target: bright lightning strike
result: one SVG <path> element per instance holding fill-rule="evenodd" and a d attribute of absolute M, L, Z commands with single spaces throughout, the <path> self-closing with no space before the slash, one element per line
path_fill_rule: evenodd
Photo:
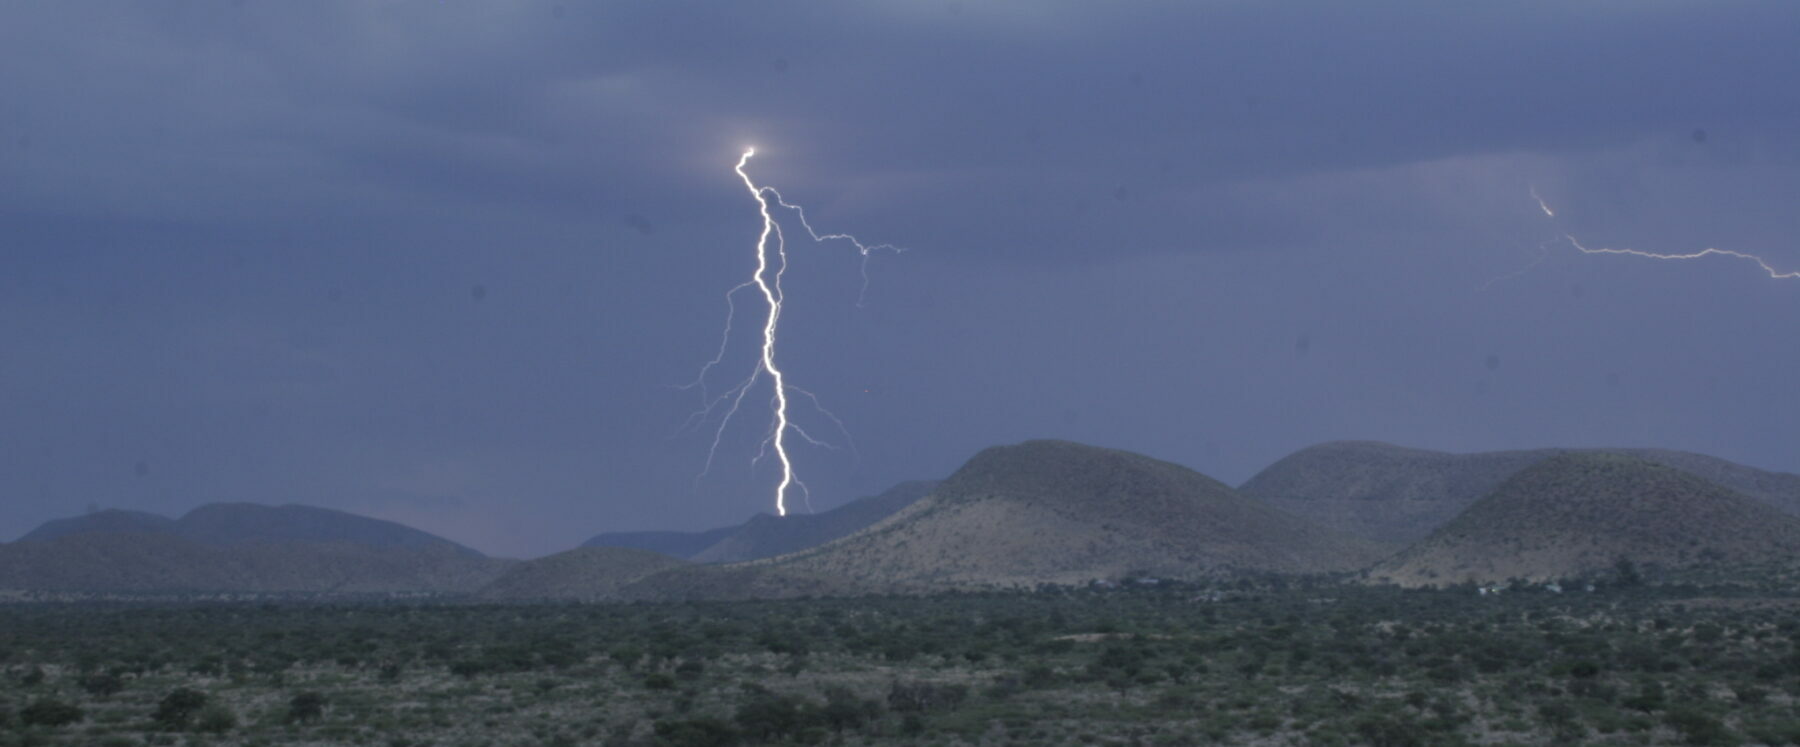
<path fill-rule="evenodd" d="M 1529 190 L 1530 195 L 1536 202 L 1545 215 L 1551 218 L 1555 218 L 1555 212 L 1535 190 L 1535 187 L 1530 187 Z"/>
<path fill-rule="evenodd" d="M 733 169 L 756 202 L 763 222 L 755 246 L 756 267 L 750 278 L 726 292 L 728 310 L 722 339 L 714 357 L 705 363 L 694 381 L 683 388 L 700 388 L 704 406 L 689 417 L 688 426 L 707 420 L 716 409 L 726 408 L 714 433 L 701 477 L 710 471 L 725 430 L 757 384 L 766 377 L 772 392 L 770 400 L 772 423 L 752 461 L 753 465 L 771 456 L 780 464 L 781 478 L 774 491 L 777 514 L 786 516 L 788 491 L 797 488 L 810 505 L 809 489 L 796 475 L 788 440 L 790 433 L 813 447 L 836 448 L 812 435 L 789 417 L 790 392 L 803 396 L 836 427 L 854 452 L 854 442 L 840 419 L 824 407 L 814 393 L 788 383 L 786 373 L 776 364 L 780 319 L 786 301 L 782 281 L 789 262 L 784 233 L 775 215 L 775 207 L 792 211 L 813 242 L 844 241 L 855 247 L 862 256 L 862 288 L 856 304 L 861 307 L 869 284 L 868 259 L 876 251 L 902 252 L 902 248 L 889 244 L 869 244 L 847 233 L 820 233 L 809 222 L 802 207 L 789 202 L 774 188 L 755 184 L 745 169 L 756 150 L 750 147 L 742 155 Z M 707 375 L 723 362 L 730 344 L 737 311 L 735 295 L 754 287 L 768 308 L 762 326 L 759 356 L 749 376 L 714 398 L 706 388 Z"/>
<path fill-rule="evenodd" d="M 1722 256 L 1748 260 L 1755 263 L 1772 279 L 1800 279 L 1800 270 L 1784 272 L 1778 270 L 1759 256 L 1736 251 L 1713 248 L 1706 248 L 1693 253 L 1677 254 L 1650 252 L 1627 248 L 1590 248 L 1582 244 L 1572 236 L 1564 234 L 1565 238 L 1578 250 L 1586 254 L 1608 254 L 1627 255 L 1660 260 L 1689 260 L 1700 259 L 1710 256 Z"/>
<path fill-rule="evenodd" d="M 1757 255 L 1727 249 L 1707 248 L 1687 253 L 1669 253 L 1653 252 L 1629 248 L 1588 247 L 1570 234 L 1563 233 L 1561 237 L 1581 253 L 1592 255 L 1624 255 L 1659 260 L 1695 260 L 1716 256 L 1746 260 L 1755 264 L 1769 277 L 1777 280 L 1800 279 L 1800 270 L 1786 271 L 1779 270 L 1763 258 Z M 1482 286 L 1483 291 L 1496 282 L 1517 277 L 1524 274 L 1543 262 L 1546 255 L 1542 254 L 1537 259 L 1521 270 L 1491 280 Z M 1551 220 L 1556 220 L 1557 213 L 1533 188 L 1529 188 L 1529 194 L 1543 213 Z"/>

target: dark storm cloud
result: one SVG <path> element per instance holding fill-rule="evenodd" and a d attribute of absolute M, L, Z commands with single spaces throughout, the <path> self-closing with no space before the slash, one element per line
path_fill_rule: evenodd
<path fill-rule="evenodd" d="M 1652 133 L 1687 133 L 1699 124 L 1749 137 L 1786 133 L 1800 93 L 1773 71 L 1800 68 L 1800 52 L 1764 32 L 1790 24 L 1800 12 L 1776 4 L 1530 4 L 1478 9 L 1430 3 L 1221 3 L 1115 8 L 1073 4 L 1000 4 L 978 10 L 926 4 L 490 4 L 449 8 L 433 3 L 288 5 L 250 2 L 85 8 L 32 6 L 10 28 L 8 89 L 34 93 L 11 103 L 14 130 L 33 144 L 8 187 L 59 208 L 78 201 L 164 215 L 208 208 L 256 213 L 389 211 L 459 197 L 478 207 L 517 205 L 577 214 L 600 204 L 668 199 L 741 143 L 756 142 L 814 174 L 856 175 L 861 190 L 906 214 L 942 212 L 960 199 L 1096 210 L 1118 193 L 1138 195 L 1143 218 L 1200 210 L 1219 240 L 1180 245 L 1127 231 L 1120 249 L 1187 249 L 1284 236 L 1282 216 L 1255 217 L 1229 186 L 1246 180 L 1520 150 L 1563 152 L 1622 145 Z M 976 236 L 957 251 L 1063 255 L 1083 251 L 1091 235 L 1010 242 L 976 226 L 952 225 Z"/>
<path fill-rule="evenodd" d="M 604 529 L 723 524 L 764 506 L 764 488 L 733 453 L 714 476 L 695 482 L 707 433 L 675 433 L 696 398 L 676 389 L 714 349 L 725 289 L 742 280 L 754 214 L 728 167 L 745 144 L 759 147 L 753 173 L 809 206 L 822 225 L 915 249 L 877 258 L 869 306 L 857 309 L 858 265 L 839 248 L 804 255 L 783 355 L 854 426 L 863 460 L 808 462 L 827 502 L 946 472 L 981 445 L 1052 434 L 1148 451 L 1237 478 L 1311 439 L 1370 436 L 1459 448 L 1585 443 L 1700 447 L 1779 468 L 1795 402 L 1766 372 L 1800 361 L 1761 342 L 1791 323 L 1793 294 L 1729 273 L 1678 281 L 1699 314 L 1665 309 L 1667 268 L 1592 264 L 1537 248 L 1558 229 L 1674 249 L 1717 242 L 1793 255 L 1791 195 L 1800 185 L 1800 50 L 1775 31 L 1800 26 L 1800 5 L 1743 2 L 1379 3 L 288 3 L 238 2 L 17 4 L 0 14 L 0 385 L 10 406 L 0 433 L 1 536 L 92 502 L 174 512 L 204 500 L 293 500 L 377 512 L 506 553 L 548 552 Z M 1566 212 L 1547 225 L 1524 194 L 1531 182 Z M 1686 398 L 1707 380 L 1718 400 Z M 754 446 L 753 426 L 726 447 Z"/>

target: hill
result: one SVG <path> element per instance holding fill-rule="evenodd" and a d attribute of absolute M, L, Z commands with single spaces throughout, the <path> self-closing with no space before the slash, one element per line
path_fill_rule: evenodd
<path fill-rule="evenodd" d="M 1757 469 L 1712 456 L 1689 452 L 1659 449 L 1618 449 L 1617 453 L 1625 454 L 1679 469 L 1761 501 L 1790 515 L 1800 516 L 1800 475 Z"/>
<path fill-rule="evenodd" d="M 418 548 L 376 547 L 349 542 L 256 542 L 224 546 L 204 544 L 166 533 L 126 533 L 75 533 L 51 539 L 0 545 L 0 588 L 42 591 L 145 593 L 238 592 L 367 594 L 374 593 L 467 593 L 486 585 L 515 561 L 491 559 L 463 552 L 450 545 Z"/>
<path fill-rule="evenodd" d="M 599 534 L 582 543 L 581 547 L 605 547 L 643 550 L 685 559 L 705 550 L 739 529 L 738 525 L 697 532 L 664 531 L 616 532 Z"/>
<path fill-rule="evenodd" d="M 924 497 L 938 484 L 934 481 L 911 481 L 902 483 L 876 496 L 861 498 L 831 510 L 815 514 L 791 514 L 783 518 L 762 514 L 739 526 L 710 546 L 690 556 L 692 560 L 705 563 L 725 563 L 773 557 L 822 545 L 870 526 Z"/>
<path fill-rule="evenodd" d="M 1241 572 L 1320 572 L 1362 569 L 1388 548 L 1329 530 L 1236 494 L 1231 488 L 1186 468 L 1132 453 L 1058 441 L 1035 441 L 983 450 L 929 495 L 863 531 L 819 547 L 768 560 L 724 566 L 686 568 L 646 578 L 622 591 L 633 598 L 696 598 L 904 592 L 1078 583 L 1133 575 L 1186 578 Z"/>
<path fill-rule="evenodd" d="M 657 531 L 602 533 L 583 543 L 581 547 L 612 547 L 640 549 L 703 563 L 723 563 L 766 558 L 814 547 L 858 531 L 890 515 L 924 496 L 938 483 L 931 481 L 910 481 L 901 483 L 878 495 L 857 499 L 836 508 L 816 514 L 791 513 L 783 518 L 761 513 L 742 524 L 699 532 Z"/>
<path fill-rule="evenodd" d="M 1349 441 L 1313 445 L 1281 459 L 1244 483 L 1239 492 L 1281 509 L 1363 537 L 1404 544 L 1422 539 L 1519 471 L 1557 454 L 1592 451 L 1627 455 L 1681 469 L 1752 497 L 1793 515 L 1800 516 L 1800 475 L 1768 472 L 1702 454 L 1660 449 L 1609 449 L 1591 450 L 1545 449 L 1462 454 L 1407 448 L 1379 442 Z"/>
<path fill-rule="evenodd" d="M 1461 454 L 1406 448 L 1380 442 L 1346 441 L 1315 445 L 1289 455 L 1261 471 L 1238 489 L 1242 494 L 1303 517 L 1364 537 L 1387 542 L 1408 543 L 1423 538 L 1515 473 L 1557 452 L 1550 450 L 1514 451 Z"/>
<path fill-rule="evenodd" d="M 394 522 L 328 509 L 294 504 L 274 506 L 245 503 L 218 503 L 199 506 L 178 519 L 137 511 L 108 510 L 65 519 L 52 520 L 20 538 L 20 542 L 39 542 L 73 535 L 127 533 L 169 535 L 201 545 L 220 547 L 248 543 L 346 543 L 376 548 L 444 548 L 477 558 L 481 553 L 441 537 Z"/>
<path fill-rule="evenodd" d="M 564 600 L 591 601 L 615 597 L 620 588 L 643 577 L 688 564 L 685 560 L 640 549 L 607 547 L 584 547 L 516 564 L 478 592 L 479 597 L 492 600 Z"/>
<path fill-rule="evenodd" d="M 176 520 L 161 515 L 145 512 L 115 509 L 107 509 L 79 516 L 48 521 L 19 538 L 19 542 L 47 541 L 74 534 L 107 533 L 176 534 Z"/>
<path fill-rule="evenodd" d="M 1549 457 L 1515 474 L 1429 537 L 1369 570 L 1370 579 L 1410 586 L 1451 584 L 1466 581 L 1485 583 L 1517 578 L 1537 580 L 1598 574 L 1624 558 L 1641 566 L 1671 568 L 1764 566 L 1789 563 L 1800 551 L 1800 520 L 1741 494 L 1681 470 L 1628 455 L 1582 451 Z"/>
<path fill-rule="evenodd" d="M 479 552 L 444 538 L 401 524 L 330 509 L 293 504 L 272 507 L 248 503 L 216 503 L 195 508 L 177 521 L 177 531 L 183 538 L 209 545 L 228 545 L 259 542 L 293 542 L 348 543 L 381 548 L 443 548 L 478 557 Z"/>
<path fill-rule="evenodd" d="M 140 512 L 112 510 L 47 522 L 12 544 L 0 544 L 0 588 L 41 591 L 128 593 L 244 592 L 273 593 L 469 593 L 486 585 L 514 561 L 489 559 L 473 549 L 398 523 L 327 509 L 297 505 L 273 506 L 234 503 L 202 505 L 178 519 Z"/>

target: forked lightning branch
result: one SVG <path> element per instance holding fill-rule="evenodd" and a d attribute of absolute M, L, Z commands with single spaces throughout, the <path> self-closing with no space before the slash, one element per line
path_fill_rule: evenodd
<path fill-rule="evenodd" d="M 780 478 L 774 490 L 777 514 L 787 515 L 789 491 L 797 489 L 810 504 L 807 485 L 796 475 L 790 434 L 809 445 L 830 449 L 836 446 L 813 436 L 791 417 L 790 406 L 794 395 L 805 398 L 818 413 L 831 422 L 849 445 L 853 443 L 841 420 L 824 407 L 816 395 L 791 383 L 786 372 L 779 366 L 778 347 L 781 319 L 786 301 L 783 278 L 790 262 L 782 223 L 776 219 L 776 208 L 791 212 L 812 242 L 848 242 L 862 257 L 862 291 L 857 299 L 860 306 L 868 285 L 867 260 L 876 251 L 901 252 L 901 248 L 888 244 L 868 244 L 846 233 L 820 234 L 809 222 L 801 206 L 787 202 L 775 188 L 757 185 L 745 169 L 755 152 L 754 148 L 744 151 L 734 170 L 758 206 L 762 224 L 754 245 L 755 266 L 750 278 L 727 291 L 726 298 L 728 311 L 718 351 L 687 387 L 701 390 L 703 406 L 689 418 L 689 424 L 706 422 L 722 411 L 712 437 L 701 476 L 711 471 L 726 431 L 749 398 L 759 392 L 768 392 L 769 425 L 750 463 L 753 467 L 772 457 L 778 464 Z M 732 339 L 739 292 L 754 289 L 765 307 L 757 356 L 749 374 L 717 396 L 711 396 L 707 382 L 710 373 L 723 364 Z"/>

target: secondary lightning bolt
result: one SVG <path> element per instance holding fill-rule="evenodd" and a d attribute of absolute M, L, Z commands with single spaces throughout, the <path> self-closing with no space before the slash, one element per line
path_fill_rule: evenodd
<path fill-rule="evenodd" d="M 712 439 L 701 477 L 710 471 L 724 432 L 750 392 L 764 376 L 770 380 L 772 393 L 770 404 L 773 422 L 751 463 L 756 464 L 772 455 L 780 463 L 781 477 L 775 491 L 777 514 L 786 516 L 788 491 L 796 487 L 810 504 L 810 492 L 796 475 L 787 439 L 790 432 L 812 446 L 836 448 L 812 436 L 789 416 L 790 391 L 808 398 L 816 409 L 834 424 L 854 452 L 855 444 L 841 420 L 822 405 L 814 393 L 787 383 L 787 375 L 776 363 L 780 320 L 785 301 L 782 279 L 788 266 L 784 232 L 774 213 L 774 207 L 791 210 L 814 242 L 847 241 L 862 254 L 862 288 L 856 305 L 861 306 L 868 287 L 868 259 L 876 251 L 905 251 L 891 244 L 868 244 L 847 233 L 820 233 L 809 223 L 801 206 L 787 202 L 775 188 L 757 185 L 745 169 L 756 152 L 754 147 L 743 152 L 734 170 L 757 204 L 763 223 L 755 245 L 756 267 L 751 278 L 726 292 L 728 310 L 723 336 L 715 355 L 703 365 L 695 380 L 683 388 L 700 388 L 703 406 L 689 417 L 688 426 L 705 420 L 718 408 L 729 403 Z M 762 338 L 757 362 L 749 376 L 714 398 L 706 388 L 707 375 L 725 359 L 737 313 L 736 294 L 753 287 L 762 296 L 768 311 L 762 326 Z"/>
<path fill-rule="evenodd" d="M 1800 279 L 1800 270 L 1784 272 L 1778 270 L 1759 256 L 1732 250 L 1706 248 L 1696 252 L 1679 254 L 1648 252 L 1629 248 L 1589 248 L 1570 235 L 1564 234 L 1565 238 L 1578 250 L 1586 254 L 1608 254 L 1627 255 L 1662 260 L 1691 260 L 1704 258 L 1710 256 L 1724 256 L 1747 260 L 1756 263 L 1771 279 Z"/>
<path fill-rule="evenodd" d="M 1779 280 L 1800 279 L 1800 270 L 1788 271 L 1779 270 L 1760 256 L 1738 251 L 1711 247 L 1688 253 L 1673 253 L 1653 252 L 1630 248 L 1588 247 L 1570 234 L 1562 233 L 1562 238 L 1581 253 L 1592 255 L 1623 255 L 1660 260 L 1695 260 L 1713 256 L 1729 257 L 1754 262 L 1769 278 Z M 1482 286 L 1483 291 L 1494 283 L 1522 275 L 1543 262 L 1546 255 L 1540 254 L 1539 258 L 1519 271 L 1492 279 Z M 1532 187 L 1527 191 L 1543 213 L 1553 221 L 1558 217 L 1555 211 Z"/>

